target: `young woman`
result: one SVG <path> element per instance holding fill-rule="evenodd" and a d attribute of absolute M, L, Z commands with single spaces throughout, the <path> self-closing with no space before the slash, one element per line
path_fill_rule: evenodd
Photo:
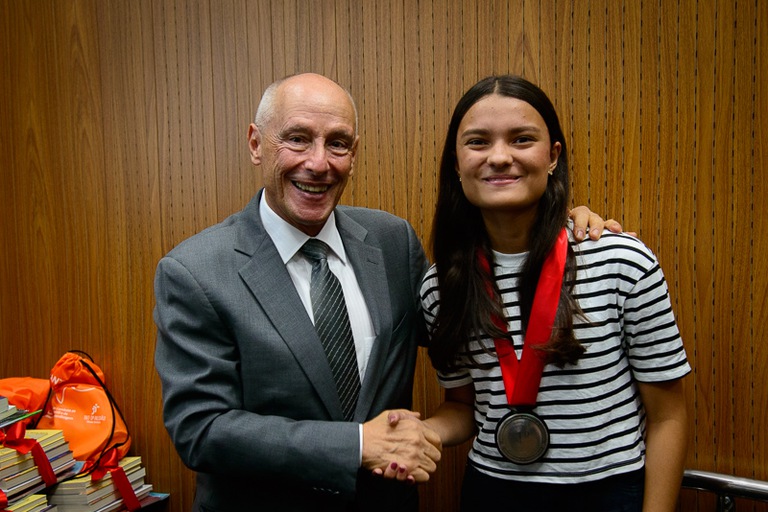
<path fill-rule="evenodd" d="M 606 233 L 597 241 L 573 242 L 567 219 L 570 196 L 566 144 L 555 109 L 545 94 L 533 84 L 517 76 L 494 76 L 478 82 L 459 100 L 449 127 L 440 167 L 439 192 L 432 236 L 434 263 L 422 282 L 422 303 L 431 336 L 428 353 L 445 390 L 445 401 L 427 422 L 448 446 L 474 438 L 462 488 L 462 511 L 673 511 L 681 483 L 687 440 L 686 410 L 681 379 L 690 369 L 674 318 L 664 277 L 654 254 L 633 236 Z M 389 469 L 385 476 L 403 479 L 403 474 Z"/>

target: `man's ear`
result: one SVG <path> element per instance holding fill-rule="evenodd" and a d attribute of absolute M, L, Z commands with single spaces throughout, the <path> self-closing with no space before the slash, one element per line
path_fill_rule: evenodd
<path fill-rule="evenodd" d="M 351 157 L 350 168 L 349 176 L 351 177 L 354 173 L 354 166 L 359 140 L 359 136 L 360 135 L 356 136 L 351 148 L 350 153 Z"/>
<path fill-rule="evenodd" d="M 248 139 L 249 151 L 251 156 L 251 160 L 254 165 L 260 165 L 261 161 L 262 136 L 257 126 L 253 123 L 250 123 L 248 131 Z"/>

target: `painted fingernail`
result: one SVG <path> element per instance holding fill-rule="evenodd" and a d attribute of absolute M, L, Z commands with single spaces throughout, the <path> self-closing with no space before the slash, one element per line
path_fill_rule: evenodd
<path fill-rule="evenodd" d="M 392 462 L 390 466 L 391 469 L 394 470 L 398 469 L 398 464 L 396 462 Z"/>

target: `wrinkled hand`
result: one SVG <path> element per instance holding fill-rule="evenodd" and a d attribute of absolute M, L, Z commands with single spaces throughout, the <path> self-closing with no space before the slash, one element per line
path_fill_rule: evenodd
<path fill-rule="evenodd" d="M 578 206 L 569 211 L 569 216 L 573 221 L 573 228 L 574 238 L 578 241 L 582 241 L 585 237 L 588 229 L 590 239 L 598 240 L 602 234 L 604 228 L 614 233 L 620 233 L 623 231 L 620 223 L 613 219 L 603 220 L 601 216 L 593 212 L 587 206 Z M 635 237 L 637 233 L 629 232 L 629 234 Z"/>
<path fill-rule="evenodd" d="M 372 420 L 363 424 L 363 467 L 372 471 L 374 474 L 405 481 L 419 483 L 428 481 L 430 474 L 434 472 L 441 457 L 442 444 L 439 436 L 421 421 L 419 413 L 402 409 L 385 411 Z"/>

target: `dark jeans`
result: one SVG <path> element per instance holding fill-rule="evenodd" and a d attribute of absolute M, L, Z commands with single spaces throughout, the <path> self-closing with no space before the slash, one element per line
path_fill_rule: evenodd
<path fill-rule="evenodd" d="M 642 508 L 644 483 L 644 471 L 640 470 L 625 474 L 609 477 L 598 481 L 579 484 L 547 484 L 511 481 L 491 477 L 481 473 L 468 464 L 466 469 L 461 496 L 461 512 L 468 512 L 566 512 L 640 512 Z"/>

